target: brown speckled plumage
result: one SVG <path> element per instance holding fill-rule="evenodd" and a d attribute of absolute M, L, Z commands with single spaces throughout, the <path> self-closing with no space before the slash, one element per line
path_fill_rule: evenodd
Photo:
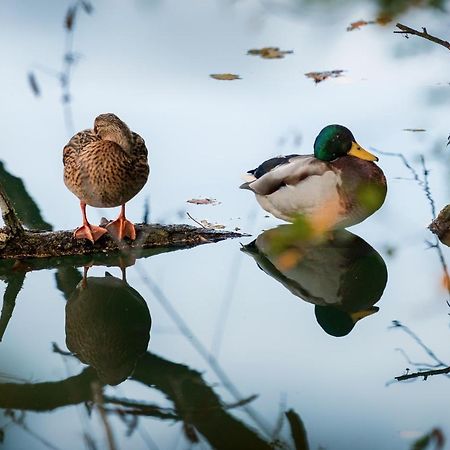
<path fill-rule="evenodd" d="M 118 219 L 108 225 L 107 229 L 119 240 L 126 236 L 135 239 L 134 225 L 125 218 L 125 203 L 134 197 L 143 187 L 148 179 L 149 167 L 147 160 L 148 153 L 143 138 L 130 130 L 127 125 L 114 114 L 100 114 L 95 120 L 93 129 L 86 129 L 74 135 L 63 149 L 64 181 L 69 190 L 79 198 L 83 216 L 83 225 L 73 232 L 75 237 L 88 239 L 93 242 L 101 237 L 107 230 L 103 228 L 91 225 L 87 220 L 85 210 L 86 204 L 95 207 L 111 207 L 122 206 L 121 214 Z"/>
<path fill-rule="evenodd" d="M 113 114 L 103 114 L 95 120 L 105 117 L 104 122 L 118 123 L 123 126 L 123 130 L 119 129 L 116 133 L 119 137 L 122 131 L 130 133 L 129 140 L 129 148 L 125 149 L 119 144 L 120 140 L 111 133 L 111 138 L 116 140 L 104 139 L 92 129 L 84 130 L 73 136 L 63 150 L 64 180 L 67 187 L 82 201 L 93 207 L 114 207 L 124 204 L 132 198 L 142 189 L 146 182 L 149 174 L 149 167 L 147 161 L 147 149 L 144 141 L 138 134 L 131 132 L 125 124 Z"/>

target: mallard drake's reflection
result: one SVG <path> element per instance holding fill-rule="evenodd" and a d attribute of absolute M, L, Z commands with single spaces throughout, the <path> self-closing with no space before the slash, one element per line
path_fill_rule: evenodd
<path fill-rule="evenodd" d="M 116 385 L 123 381 L 132 374 L 137 360 L 147 349 L 150 337 L 151 318 L 147 303 L 141 295 L 124 281 L 111 275 L 107 271 L 104 277 L 86 277 L 79 283 L 66 304 L 66 345 L 83 363 L 88 364 L 95 368 L 101 381 L 107 384 Z"/>
<path fill-rule="evenodd" d="M 387 269 L 383 258 L 363 239 L 345 230 L 336 231 L 326 240 L 313 242 L 297 238 L 294 225 L 284 225 L 264 232 L 241 250 L 252 256 L 263 271 L 281 283 L 296 296 L 315 305 L 316 318 L 321 327 L 329 334 L 335 336 L 345 336 L 351 331 L 358 320 L 378 311 L 378 307 L 372 306 L 381 298 L 387 282 Z"/>

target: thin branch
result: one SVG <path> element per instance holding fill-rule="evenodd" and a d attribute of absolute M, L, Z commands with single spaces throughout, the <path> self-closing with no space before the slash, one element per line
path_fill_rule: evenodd
<path fill-rule="evenodd" d="M 242 401 L 243 397 L 235 386 L 228 377 L 213 355 L 208 351 L 203 343 L 196 337 L 183 318 L 164 293 L 154 281 L 146 272 L 141 265 L 136 265 L 136 270 L 139 275 L 141 280 L 146 286 L 171 318 L 182 333 L 190 342 L 202 358 L 209 364 L 211 368 L 221 381 L 223 385 L 238 403 Z M 244 405 L 244 410 L 267 436 L 270 436 L 269 428 L 263 419 L 248 405 Z"/>
<path fill-rule="evenodd" d="M 6 226 L 6 231 L 8 235 L 15 236 L 20 236 L 24 233 L 24 229 L 14 210 L 13 206 L 3 187 L 0 182 L 0 209 L 2 213 L 2 217 Z"/>
<path fill-rule="evenodd" d="M 11 276 L 7 281 L 8 283 L 3 296 L 3 302 L 2 309 L 0 315 L 0 343 L 2 340 L 8 324 L 12 316 L 14 309 L 16 301 L 17 296 L 19 292 L 22 288 L 25 277 L 25 272 L 21 273 L 17 273 Z"/>
<path fill-rule="evenodd" d="M 109 450 L 115 450 L 117 449 L 112 431 L 111 425 L 109 423 L 108 419 L 104 405 L 104 402 L 102 388 L 98 382 L 95 381 L 91 383 L 91 385 L 93 396 L 94 401 L 99 411 L 100 417 L 104 426 L 107 438 Z"/>
<path fill-rule="evenodd" d="M 418 36 L 438 44 L 450 50 L 450 44 L 449 42 L 432 35 L 428 33 L 426 28 L 422 26 L 422 32 L 409 27 L 400 23 L 396 23 L 396 27 L 402 31 L 394 31 L 394 33 L 403 34 L 408 37 L 409 34 Z"/>
<path fill-rule="evenodd" d="M 395 377 L 396 381 L 402 381 L 420 377 L 424 377 L 424 381 L 426 381 L 429 376 L 431 376 L 443 374 L 449 374 L 450 372 L 450 367 L 446 367 L 446 368 L 423 371 L 420 371 Z"/>
<path fill-rule="evenodd" d="M 420 154 L 420 161 L 422 168 L 422 179 L 417 172 L 402 153 L 384 152 L 376 150 L 377 153 L 389 156 L 394 156 L 400 158 L 405 166 L 411 173 L 414 179 L 424 192 L 431 209 L 432 220 L 434 221 L 436 216 L 436 211 L 435 202 L 433 198 L 429 184 L 429 170 L 427 169 L 424 156 Z M 446 282 L 447 291 L 449 295 L 449 298 L 446 303 L 450 306 L 450 275 L 448 270 L 448 266 L 445 259 L 438 237 L 435 237 L 435 242 L 430 245 L 430 248 L 435 248 L 437 252 L 442 269 L 444 278 Z M 437 233 L 436 227 L 431 226 L 430 229 L 433 233 Z M 442 235 L 438 233 L 439 238 Z"/>
<path fill-rule="evenodd" d="M 432 359 L 438 364 L 442 366 L 447 366 L 447 364 L 442 361 L 410 328 L 404 325 L 400 322 L 394 319 L 392 326 L 389 328 L 397 328 L 401 329 L 413 339 L 429 356 Z"/>
<path fill-rule="evenodd" d="M 198 221 L 194 218 L 192 216 L 189 212 L 186 212 L 187 216 L 192 220 L 203 228 L 206 229 L 206 228 L 202 223 Z"/>

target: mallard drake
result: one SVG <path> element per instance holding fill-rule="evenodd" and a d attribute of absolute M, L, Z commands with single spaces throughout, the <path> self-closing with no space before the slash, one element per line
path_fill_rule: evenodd
<path fill-rule="evenodd" d="M 347 335 L 358 321 L 378 311 L 378 307 L 373 306 L 382 297 L 387 281 L 388 274 L 385 262 L 376 250 L 361 238 L 345 230 L 336 230 L 323 240 L 308 240 L 299 235 L 299 227 L 289 224 L 265 231 L 249 244 L 240 248 L 243 252 L 253 257 L 260 269 L 278 281 L 295 296 L 315 305 L 315 313 L 318 324 L 329 334 L 337 337 Z"/>
<path fill-rule="evenodd" d="M 261 207 L 276 217 L 286 221 L 293 221 L 301 215 L 320 229 L 344 228 L 361 222 L 380 208 L 384 201 L 387 189 L 385 176 L 380 168 L 373 162 L 379 159 L 361 147 L 356 141 L 350 130 L 343 125 L 327 125 L 319 134 L 314 143 L 314 155 L 291 155 L 273 158 L 263 162 L 258 168 L 248 171 L 246 177 L 247 182 L 239 187 L 253 191 Z"/>
<path fill-rule="evenodd" d="M 79 198 L 83 219 L 83 225 L 75 230 L 74 234 L 75 238 L 85 238 L 94 242 L 108 231 L 120 241 L 126 236 L 133 240 L 137 237 L 134 224 L 125 218 L 125 204 L 139 192 L 146 183 L 149 173 L 147 158 L 148 153 L 143 138 L 130 130 L 128 126 L 114 114 L 109 113 L 96 116 L 93 129 L 86 129 L 74 135 L 63 149 L 64 181 L 69 190 Z M 86 216 L 86 205 L 103 208 L 121 206 L 121 211 L 119 216 L 116 220 L 109 223 L 106 228 L 95 226 L 89 223 Z"/>

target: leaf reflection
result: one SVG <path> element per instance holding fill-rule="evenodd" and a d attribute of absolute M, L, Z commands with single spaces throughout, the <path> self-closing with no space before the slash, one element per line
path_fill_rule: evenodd
<path fill-rule="evenodd" d="M 344 336 L 350 333 L 357 321 L 378 311 L 378 307 L 373 306 L 381 297 L 387 282 L 387 269 L 383 258 L 363 239 L 345 230 L 336 231 L 324 240 L 309 241 L 302 236 L 296 236 L 292 225 L 284 225 L 264 232 L 251 243 L 243 247 L 242 251 L 253 257 L 260 268 L 267 274 L 283 284 L 291 293 L 307 302 L 314 304 L 316 319 L 325 332 L 333 336 Z"/>

